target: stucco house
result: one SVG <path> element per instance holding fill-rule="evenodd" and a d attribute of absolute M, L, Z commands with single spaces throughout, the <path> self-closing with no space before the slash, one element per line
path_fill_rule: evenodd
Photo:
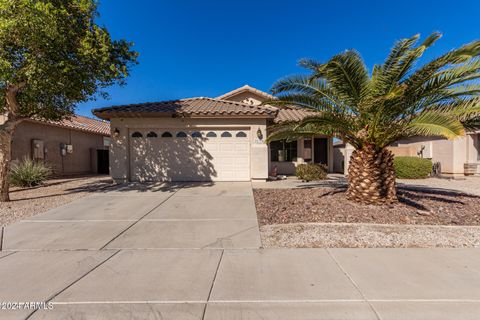
<path fill-rule="evenodd" d="M 108 174 L 108 148 L 110 141 L 110 127 L 108 122 L 76 115 L 61 121 L 42 121 L 30 119 L 20 123 L 14 132 L 12 144 L 12 164 L 17 163 L 26 158 L 44 162 L 50 167 L 55 175 L 65 175 L 99 173 Z M 0 117 L 0 124 L 4 119 Z"/>
<path fill-rule="evenodd" d="M 273 96 L 249 86 L 244 86 L 214 98 L 201 97 L 158 102 L 126 105 L 95 109 L 91 112 L 101 119 L 110 120 L 112 140 L 110 148 L 110 167 L 112 179 L 119 182 L 130 181 L 238 181 L 265 180 L 275 165 L 279 174 L 294 174 L 296 164 L 307 162 L 324 163 L 333 171 L 333 138 L 326 136 L 315 136 L 291 142 L 283 141 L 276 141 L 266 145 L 265 140 L 270 126 L 277 123 L 301 119 L 310 113 L 305 110 L 294 107 L 285 107 L 279 108 L 260 104 Z"/>
<path fill-rule="evenodd" d="M 403 150 L 410 150 L 411 155 L 432 159 L 432 163 L 436 164 L 441 175 L 447 177 L 460 177 L 466 175 L 476 175 L 480 174 L 480 130 L 473 132 L 469 132 L 463 136 L 452 140 L 448 140 L 444 138 L 440 138 L 416 137 L 398 141 L 393 148 L 398 149 L 397 154 Z"/>
<path fill-rule="evenodd" d="M 414 137 L 401 140 L 389 147 L 396 156 L 404 156 L 419 157 L 431 159 L 437 173 L 441 176 L 448 178 L 462 177 L 466 175 L 480 175 L 480 131 L 472 131 L 461 137 L 451 140 L 440 137 Z M 334 166 L 336 171 L 341 172 L 340 167 L 343 166 L 343 172 L 348 172 L 348 166 L 350 157 L 354 149 L 352 145 L 340 143 L 334 145 L 335 162 Z"/>

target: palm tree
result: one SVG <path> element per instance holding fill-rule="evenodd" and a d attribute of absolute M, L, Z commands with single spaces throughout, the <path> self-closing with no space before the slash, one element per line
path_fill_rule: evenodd
<path fill-rule="evenodd" d="M 321 133 L 331 134 L 356 148 L 349 161 L 347 198 L 358 202 L 376 204 L 397 202 L 392 152 L 386 148 L 400 139 L 415 136 L 441 136 L 451 139 L 464 135 L 479 114 L 480 41 L 478 40 L 451 51 L 418 68 L 414 67 L 426 49 L 442 36 L 438 33 L 433 33 L 418 46 L 419 35 L 396 42 L 383 64 L 375 65 L 370 75 L 358 51 L 348 50 L 332 57 L 329 61 L 322 63 L 306 59 L 300 61 L 300 65 L 310 71 L 310 75 L 291 76 L 276 82 L 271 89 L 277 99 L 264 102 L 276 106 L 295 106 L 315 111 L 312 115 L 299 122 L 288 123 L 276 126 L 269 135 L 269 140 L 289 139 Z"/>

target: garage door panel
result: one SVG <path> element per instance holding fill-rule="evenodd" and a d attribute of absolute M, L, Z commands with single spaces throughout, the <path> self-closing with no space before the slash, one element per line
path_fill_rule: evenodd
<path fill-rule="evenodd" d="M 234 142 L 225 143 L 221 143 L 220 141 L 219 147 L 219 151 L 222 152 L 226 152 L 230 153 L 234 151 L 235 149 Z"/>
<path fill-rule="evenodd" d="M 235 151 L 236 152 L 248 152 L 250 148 L 249 143 L 241 142 L 242 143 L 237 143 L 234 145 Z"/>
<path fill-rule="evenodd" d="M 236 137 L 238 131 L 232 130 L 227 131 L 233 136 L 228 138 L 220 136 L 226 130 L 213 130 L 203 131 L 201 139 L 192 137 L 192 131 L 180 128 L 174 130 L 168 129 L 173 137 L 161 137 L 162 132 L 167 131 L 160 129 L 137 130 L 142 134 L 142 137 L 130 137 L 130 172 L 131 180 L 136 181 L 250 181 L 250 145 L 247 137 Z M 208 132 L 214 132 L 218 137 L 205 138 Z M 157 137 L 147 137 L 147 133 L 152 131 L 157 133 Z M 185 132 L 187 137 L 176 137 L 176 134 L 181 131 Z M 242 132 L 248 134 L 248 130 Z"/>

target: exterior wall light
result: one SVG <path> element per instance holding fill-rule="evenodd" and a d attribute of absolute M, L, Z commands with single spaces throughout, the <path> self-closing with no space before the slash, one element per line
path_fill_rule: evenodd
<path fill-rule="evenodd" d="M 113 134 L 113 135 L 115 138 L 119 136 L 120 132 L 121 131 L 117 128 L 115 128 Z"/>
<path fill-rule="evenodd" d="M 263 140 L 263 134 L 260 128 L 258 128 L 256 134 L 257 134 L 257 138 L 260 140 Z"/>

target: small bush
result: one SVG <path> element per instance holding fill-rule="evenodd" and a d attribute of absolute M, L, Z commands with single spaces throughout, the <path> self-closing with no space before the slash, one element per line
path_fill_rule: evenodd
<path fill-rule="evenodd" d="M 30 187 L 38 185 L 45 181 L 51 174 L 51 170 L 46 166 L 42 163 L 38 163 L 33 161 L 29 159 L 24 159 L 23 161 L 13 167 L 10 173 L 10 181 L 12 185 L 20 187 Z"/>
<path fill-rule="evenodd" d="M 406 179 L 423 179 L 427 178 L 430 174 L 432 170 L 432 164 L 431 160 L 422 158 L 414 157 L 395 157 L 394 161 L 394 165 L 395 171 L 397 178 Z"/>
<path fill-rule="evenodd" d="M 328 168 L 326 165 L 322 164 L 301 164 L 296 167 L 296 175 L 299 179 L 307 181 L 320 180 L 322 180 L 327 178 L 327 174 Z"/>

